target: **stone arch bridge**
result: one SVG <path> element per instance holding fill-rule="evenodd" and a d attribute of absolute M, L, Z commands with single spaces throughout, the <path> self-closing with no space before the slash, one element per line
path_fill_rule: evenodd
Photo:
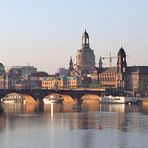
<path fill-rule="evenodd" d="M 78 102 L 82 100 L 81 99 L 84 95 L 89 94 L 101 96 L 101 94 L 105 92 L 105 90 L 103 89 L 61 89 L 57 90 L 53 89 L 47 90 L 49 89 L 31 89 L 33 90 L 29 89 L 0 89 L 0 98 L 2 98 L 7 95 L 12 93 L 16 93 L 24 95 L 28 95 L 32 97 L 36 100 L 39 100 L 39 102 L 42 102 L 44 97 L 48 96 L 49 94 L 56 93 L 62 95 L 68 95 L 72 97 L 73 99 L 77 99 Z"/>

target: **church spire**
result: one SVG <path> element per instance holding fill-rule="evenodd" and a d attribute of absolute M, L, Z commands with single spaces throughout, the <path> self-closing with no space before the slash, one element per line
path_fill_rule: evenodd
<path fill-rule="evenodd" d="M 73 64 L 72 57 L 70 57 L 69 67 L 73 68 Z"/>
<path fill-rule="evenodd" d="M 70 58 L 69 67 L 69 71 L 70 71 L 74 70 L 73 61 L 71 56 Z"/>
<path fill-rule="evenodd" d="M 82 47 L 89 47 L 89 36 L 86 30 L 85 31 L 83 34 L 82 39 Z"/>
<path fill-rule="evenodd" d="M 126 72 L 127 63 L 126 62 L 126 54 L 123 48 L 121 47 L 119 51 L 117 57 L 118 55 L 117 68 L 117 72 L 124 73 Z"/>
<path fill-rule="evenodd" d="M 99 61 L 98 65 L 99 63 L 99 68 L 102 68 L 102 64 L 103 66 L 101 55 Z"/>
<path fill-rule="evenodd" d="M 74 70 L 73 61 L 72 62 L 72 57 L 70 57 L 70 59 L 68 71 L 68 75 L 71 76 L 71 75 Z"/>

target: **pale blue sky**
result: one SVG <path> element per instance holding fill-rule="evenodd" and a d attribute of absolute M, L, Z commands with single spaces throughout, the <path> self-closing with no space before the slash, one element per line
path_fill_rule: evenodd
<path fill-rule="evenodd" d="M 110 50 L 115 57 L 121 45 L 130 57 L 127 60 L 129 65 L 148 65 L 148 0 L 72 0 L 4 0 L 0 0 L 0 62 L 7 66 L 16 65 L 27 65 L 28 62 L 37 67 L 50 73 L 56 72 L 59 67 L 68 67 L 69 59 L 72 55 L 74 63 L 75 62 L 77 51 L 81 46 L 81 37 L 85 29 L 86 29 L 90 37 L 90 45 L 96 56 L 96 64 L 98 63 L 98 59 L 100 55 L 108 57 Z M 116 63 L 116 59 L 114 59 L 114 63 Z M 107 64 L 108 61 L 104 62 Z"/>

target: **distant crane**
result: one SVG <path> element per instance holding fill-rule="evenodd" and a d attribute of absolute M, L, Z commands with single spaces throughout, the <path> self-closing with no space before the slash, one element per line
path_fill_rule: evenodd
<path fill-rule="evenodd" d="M 101 57 L 102 60 L 107 59 L 109 59 L 109 67 L 112 67 L 112 60 L 113 58 L 117 58 L 117 56 L 111 56 L 111 52 L 109 52 L 109 56 L 107 57 Z"/>
<path fill-rule="evenodd" d="M 111 56 L 111 52 L 109 52 L 109 56 L 107 57 L 100 57 L 101 62 L 100 60 L 101 63 L 103 61 L 101 60 L 108 59 L 109 59 L 109 67 L 112 67 L 112 59 L 115 58 L 119 58 L 116 56 Z M 128 54 L 126 57 L 130 57 Z"/>

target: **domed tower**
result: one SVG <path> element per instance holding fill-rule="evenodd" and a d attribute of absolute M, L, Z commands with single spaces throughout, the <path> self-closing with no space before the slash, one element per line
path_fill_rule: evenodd
<path fill-rule="evenodd" d="M 82 48 L 79 50 L 78 51 L 76 58 L 76 71 L 80 73 L 84 72 L 85 73 L 91 73 L 93 70 L 95 66 L 95 58 L 94 51 L 90 48 L 89 43 L 89 36 L 87 32 L 86 33 L 86 29 L 84 33 L 83 32 L 82 41 Z"/>
<path fill-rule="evenodd" d="M 118 55 L 117 68 L 117 72 L 121 73 L 125 73 L 126 71 L 127 64 L 126 59 L 126 54 L 123 48 L 121 47 L 119 51 L 117 57 Z"/>

